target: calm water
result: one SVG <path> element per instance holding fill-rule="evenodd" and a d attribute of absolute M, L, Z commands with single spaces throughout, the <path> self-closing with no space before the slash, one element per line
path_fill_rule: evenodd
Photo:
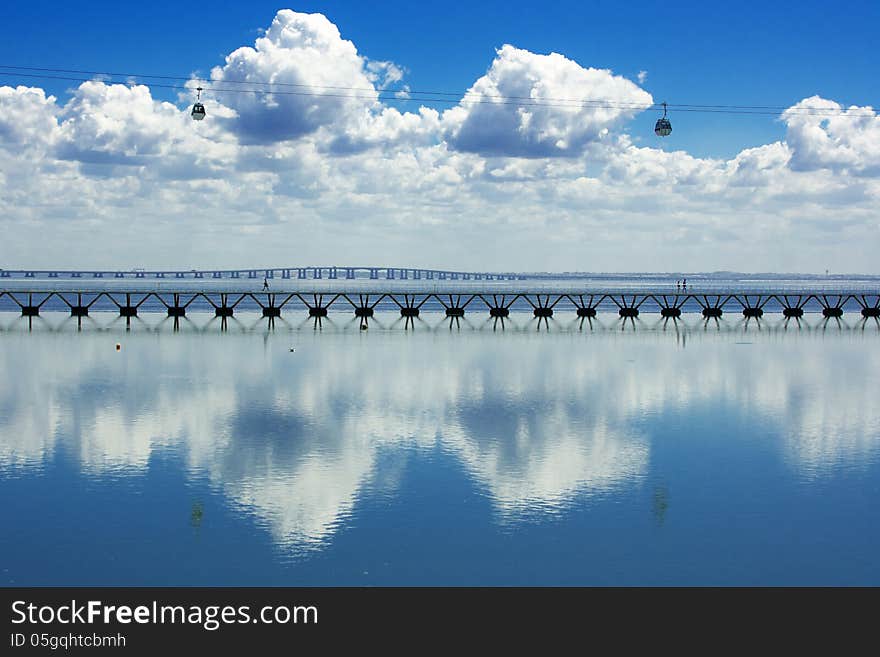
<path fill-rule="evenodd" d="M 186 319 L 177 332 L 158 315 L 134 321 L 131 332 L 111 316 L 85 319 L 82 332 L 61 315 L 28 320 L 0 314 L 0 583 L 7 585 L 74 584 L 211 585 L 576 584 L 880 584 L 880 332 L 875 322 L 826 323 L 812 315 L 799 327 L 775 319 L 746 325 L 737 317 L 707 324 L 696 317 L 665 325 L 653 318 L 625 325 L 611 315 L 583 325 L 562 317 L 541 328 L 525 314 L 495 331 L 481 316 L 450 330 L 441 316 L 428 316 L 411 330 L 390 314 L 362 332 L 344 316 L 315 331 L 311 323 L 281 322 L 270 332 L 258 317 L 236 319 L 225 333 L 206 317 Z"/>

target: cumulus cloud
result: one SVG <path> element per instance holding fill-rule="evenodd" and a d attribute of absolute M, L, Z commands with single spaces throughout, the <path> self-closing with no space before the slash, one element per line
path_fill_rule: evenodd
<path fill-rule="evenodd" d="M 263 36 L 256 40 L 254 47 L 241 47 L 228 55 L 224 65 L 213 69 L 211 73 L 212 84 L 219 89 L 236 89 L 235 93 L 216 92 L 217 97 L 236 112 L 230 126 L 243 142 L 262 144 L 294 139 L 314 132 L 323 126 L 344 126 L 367 109 L 377 107 L 378 88 L 401 80 L 404 71 L 393 63 L 382 61 L 371 62 L 359 54 L 353 42 L 343 39 L 336 25 L 320 14 L 305 14 L 281 9 Z"/>
<path fill-rule="evenodd" d="M 444 113 L 449 143 L 455 148 L 485 155 L 532 157 L 573 156 L 581 154 L 587 145 L 605 137 L 611 128 L 654 103 L 651 95 L 623 77 L 613 75 L 609 70 L 586 68 L 559 54 L 540 55 L 509 45 L 500 48 L 488 72 L 473 84 L 459 106 Z"/>
<path fill-rule="evenodd" d="M 20 86 L 16 87 L 0 86 L 0 148 L 10 151 L 18 152 L 22 149 L 31 150 L 45 146 L 57 136 L 57 117 L 58 109 L 55 96 L 47 96 L 42 89 Z"/>
<path fill-rule="evenodd" d="M 844 170 L 856 174 L 877 176 L 880 172 L 880 118 L 872 108 L 853 106 L 845 109 L 840 104 L 814 95 L 799 102 L 784 112 L 782 117 L 787 127 L 786 140 L 792 151 L 791 165 L 794 170 L 809 171 L 820 169 Z M 831 115 L 810 112 L 810 110 L 831 111 Z"/>
<path fill-rule="evenodd" d="M 174 141 L 174 137 L 182 135 L 184 125 L 182 112 L 173 104 L 155 102 L 146 86 L 107 85 L 101 81 L 83 83 L 61 112 L 60 142 L 57 154 L 59 158 L 91 162 L 143 165 L 149 157 L 158 155 L 170 148 Z"/>
<path fill-rule="evenodd" d="M 386 107 L 379 113 L 365 113 L 359 122 L 350 124 L 329 139 L 326 146 L 329 151 L 336 154 L 349 154 L 377 147 L 390 147 L 398 149 L 404 146 L 425 145 L 436 143 L 437 135 L 441 128 L 441 118 L 439 113 L 433 109 L 422 107 L 417 114 L 408 112 L 403 113 L 395 108 Z"/>
<path fill-rule="evenodd" d="M 74 93 L 72 97 L 57 113 L 57 125 L 53 126 L 54 134 L 54 156 L 61 160 L 78 162 L 94 174 L 121 176 L 133 174 L 118 167 L 135 167 L 139 177 L 178 180 L 220 176 L 235 160 L 235 140 L 214 124 L 193 126 L 188 106 L 182 110 L 172 103 L 154 100 L 148 87 L 141 85 L 130 86 L 93 81 L 83 83 Z M 222 106 L 211 108 L 216 116 L 231 115 Z"/>

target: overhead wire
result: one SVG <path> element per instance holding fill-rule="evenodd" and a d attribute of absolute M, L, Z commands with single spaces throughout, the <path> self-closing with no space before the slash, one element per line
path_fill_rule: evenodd
<path fill-rule="evenodd" d="M 154 74 L 109 72 L 83 70 L 79 69 L 61 69 L 4 65 L 0 64 L 0 69 L 8 69 L 58 73 L 73 73 L 85 75 L 131 78 L 177 80 L 192 82 L 204 82 L 209 84 L 220 82 L 228 84 L 273 86 L 372 92 L 377 90 L 373 87 L 357 87 L 254 80 L 242 80 L 226 78 L 215 80 L 194 76 L 178 76 Z M 667 103 L 669 107 L 677 107 L 723 109 L 785 110 L 792 109 L 788 106 L 714 105 L 706 105 L 687 103 Z M 451 96 L 458 99 L 462 96 L 461 92 L 455 92 L 403 88 L 399 89 L 382 89 L 381 91 L 392 93 L 404 92 L 408 94 L 440 96 Z M 545 97 L 541 101 L 582 103 L 589 102 L 607 102 L 602 100 L 593 101 L 580 99 Z M 535 100 L 531 97 L 506 95 L 495 97 L 513 100 Z M 471 92 L 466 93 L 479 93 L 484 96 L 493 97 L 483 92 Z M 630 104 L 641 108 L 644 104 Z M 827 108 L 799 108 L 803 109 L 829 109 Z"/>
<path fill-rule="evenodd" d="M 110 72 L 42 67 L 29 67 L 0 64 L 0 76 L 80 82 L 96 81 L 114 84 L 141 84 L 154 88 L 184 91 L 192 91 L 195 84 L 205 84 L 204 91 L 216 94 L 245 94 L 343 98 L 403 103 L 417 102 L 458 105 L 488 104 L 565 109 L 607 109 L 643 111 L 661 109 L 662 103 L 637 103 L 603 99 L 541 98 L 492 94 L 469 90 L 465 92 L 425 91 L 404 88 L 396 89 L 342 86 L 254 80 L 226 79 L 213 80 L 194 76 Z M 767 115 L 777 115 L 783 112 L 800 115 L 857 118 L 868 118 L 876 116 L 869 106 L 866 112 L 843 108 L 778 106 L 766 105 L 719 105 L 684 103 L 665 103 L 676 112 Z M 185 84 L 171 84 L 152 80 L 179 81 Z M 125 82 L 114 82 L 112 78 L 125 78 Z M 217 85 L 240 85 L 230 87 Z M 343 91 L 351 93 L 333 93 Z"/>

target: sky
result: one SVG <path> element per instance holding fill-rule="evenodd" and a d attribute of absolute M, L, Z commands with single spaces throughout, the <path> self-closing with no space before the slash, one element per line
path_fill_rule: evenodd
<path fill-rule="evenodd" d="M 35 2 L 5 8 L 0 38 L 0 266 L 89 268 L 365 265 L 532 271 L 703 271 L 880 273 L 880 117 L 876 116 L 878 52 L 872 45 L 880 23 L 880 4 L 855 2 L 838 12 L 821 3 L 610 3 L 458 3 L 442 8 L 416 3 L 304 2 L 292 6 L 257 2 L 169 3 Z M 686 112 L 676 104 L 773 107 L 769 114 Z M 192 91 L 178 87 L 203 81 L 207 119 L 191 121 Z M 669 101 L 673 134 L 663 139 L 652 133 L 659 112 L 651 105 Z M 137 74 L 113 77 L 17 70 L 8 66 Z M 223 91 L 279 82 L 274 94 Z M 418 101 L 419 91 L 432 91 L 431 101 Z M 173 82 L 146 74 L 182 77 Z"/>

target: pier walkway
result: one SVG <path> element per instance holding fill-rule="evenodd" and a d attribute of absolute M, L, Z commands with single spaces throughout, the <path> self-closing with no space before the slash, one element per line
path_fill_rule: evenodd
<path fill-rule="evenodd" d="M 351 278 L 280 278 L 258 277 L 199 278 L 195 276 L 164 278 L 131 277 L 73 276 L 14 276 L 0 277 L 0 308 L 17 309 L 24 316 L 38 316 L 42 309 L 57 308 L 83 318 L 94 310 L 112 310 L 125 317 L 135 317 L 141 309 L 157 309 L 173 317 L 184 317 L 189 309 L 202 308 L 213 312 L 218 317 L 232 317 L 238 310 L 256 310 L 269 319 L 285 313 L 305 312 L 311 317 L 326 317 L 330 311 L 353 313 L 356 317 L 370 318 L 378 308 L 396 310 L 404 317 L 418 317 L 422 309 L 442 310 L 450 317 L 462 317 L 467 313 L 487 313 L 492 317 L 507 317 L 512 310 L 531 311 L 536 317 L 549 318 L 560 312 L 574 313 L 579 317 L 594 317 L 600 311 L 615 311 L 622 317 L 634 318 L 645 312 L 655 312 L 666 318 L 677 318 L 685 311 L 701 312 L 705 318 L 718 318 L 727 312 L 757 318 L 774 311 L 788 318 L 801 317 L 808 308 L 829 317 L 841 317 L 846 312 L 858 312 L 864 317 L 880 318 L 880 284 L 873 282 L 758 282 L 702 281 L 682 287 L 668 281 L 604 281 L 569 279 L 543 280 L 514 277 L 505 279 Z"/>

